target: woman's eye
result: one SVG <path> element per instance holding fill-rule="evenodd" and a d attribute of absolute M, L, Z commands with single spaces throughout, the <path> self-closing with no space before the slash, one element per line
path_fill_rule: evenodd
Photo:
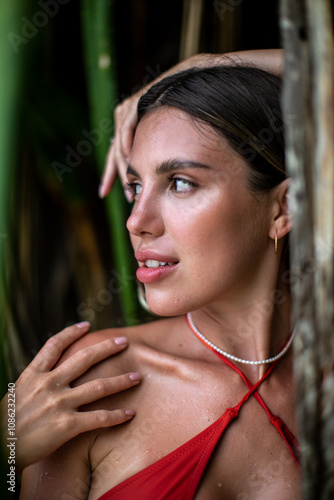
<path fill-rule="evenodd" d="M 130 192 L 132 199 L 133 199 L 138 195 L 140 194 L 142 190 L 142 186 L 139 184 L 135 182 L 131 182 L 133 183 L 126 183 L 126 185 L 125 189 Z"/>
<path fill-rule="evenodd" d="M 192 190 L 195 185 L 193 182 L 184 179 L 178 178 L 172 178 L 171 181 L 171 187 L 173 191 L 180 192 L 188 192 Z"/>

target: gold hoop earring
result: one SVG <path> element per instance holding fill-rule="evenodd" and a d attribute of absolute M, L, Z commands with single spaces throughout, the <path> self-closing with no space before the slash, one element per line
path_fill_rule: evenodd
<path fill-rule="evenodd" d="M 278 243 L 277 232 L 277 228 L 275 231 L 275 240 L 274 244 L 275 254 L 277 254 Z"/>

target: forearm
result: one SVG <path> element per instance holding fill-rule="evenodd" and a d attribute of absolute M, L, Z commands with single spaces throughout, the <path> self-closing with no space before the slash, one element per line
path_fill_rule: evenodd
<path fill-rule="evenodd" d="M 282 49 L 263 49 L 261 50 L 251 50 L 236 52 L 232 52 L 224 54 L 211 54 L 205 53 L 197 54 L 177 64 L 165 72 L 152 82 L 143 88 L 141 92 L 144 92 L 156 82 L 165 77 L 193 67 L 205 67 L 230 65 L 234 63 L 245 63 L 262 69 L 277 75 L 282 75 L 284 67 L 284 54 Z"/>
<path fill-rule="evenodd" d="M 236 52 L 232 52 L 220 55 L 216 54 L 201 54 L 193 56 L 191 63 L 194 66 L 202 67 L 203 66 L 228 65 L 235 62 L 240 63 L 245 63 L 268 71 L 274 74 L 283 74 L 283 49 L 265 49 L 263 50 L 252 50 Z"/>

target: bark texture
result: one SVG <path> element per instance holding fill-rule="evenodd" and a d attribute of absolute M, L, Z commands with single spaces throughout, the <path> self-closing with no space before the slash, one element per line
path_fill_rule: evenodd
<path fill-rule="evenodd" d="M 329 0 L 280 0 L 280 23 L 285 55 L 285 68 L 283 101 L 286 129 L 286 152 L 288 173 L 293 179 L 291 193 L 291 205 L 294 216 L 294 229 L 291 235 L 292 263 L 290 279 L 294 302 L 294 317 L 297 327 L 295 347 L 295 369 L 298 388 L 297 407 L 300 429 L 301 458 L 303 471 L 302 498 L 309 500 L 325 500 L 334 498 L 334 294 L 333 290 L 334 278 L 333 270 L 334 256 L 334 131 L 333 126 L 334 100 L 333 88 L 334 76 L 334 47 L 331 8 Z"/>

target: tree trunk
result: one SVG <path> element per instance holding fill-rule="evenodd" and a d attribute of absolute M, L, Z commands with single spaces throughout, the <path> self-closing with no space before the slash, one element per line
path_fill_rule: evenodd
<path fill-rule="evenodd" d="M 333 289 L 334 237 L 334 136 L 333 126 L 334 98 L 333 92 L 334 62 L 332 19 L 329 0 L 280 0 L 280 21 L 286 62 L 285 67 L 283 102 L 286 130 L 286 152 L 288 173 L 293 179 L 291 191 L 291 205 L 294 215 L 294 229 L 291 235 L 292 258 L 290 280 L 294 304 L 294 320 L 297 326 L 295 349 L 295 369 L 297 384 L 297 410 L 299 421 L 303 483 L 302 490 L 304 499 L 320 500 L 334 498 L 334 293 Z"/>

